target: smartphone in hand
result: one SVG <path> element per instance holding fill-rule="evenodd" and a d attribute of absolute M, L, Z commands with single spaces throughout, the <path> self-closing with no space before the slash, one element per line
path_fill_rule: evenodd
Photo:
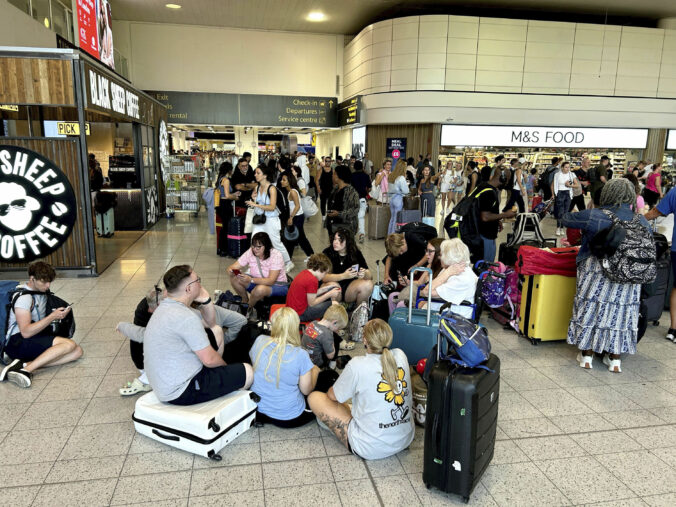
<path fill-rule="evenodd" d="M 240 270 L 238 269 L 233 269 L 232 272 L 234 275 L 238 276 L 242 274 Z"/>

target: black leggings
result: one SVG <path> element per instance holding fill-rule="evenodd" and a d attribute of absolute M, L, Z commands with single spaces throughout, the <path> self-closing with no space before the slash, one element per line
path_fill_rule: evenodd
<path fill-rule="evenodd" d="M 582 195 L 574 196 L 571 202 L 571 204 L 569 208 L 569 212 L 572 212 L 573 208 L 577 206 L 577 211 L 581 211 L 586 209 L 586 206 L 584 198 L 584 194 L 580 194 Z"/>
<path fill-rule="evenodd" d="M 328 202 L 330 195 L 330 191 L 326 192 L 323 188 L 320 197 L 320 205 L 322 216 L 326 216 L 327 212 L 327 208 Z"/>
<path fill-rule="evenodd" d="M 307 256 L 311 256 L 314 252 L 312 246 L 306 236 L 304 229 L 304 223 L 305 219 L 303 214 L 294 216 L 293 223 L 296 227 L 298 229 L 299 235 L 298 239 L 292 242 L 285 239 L 282 233 L 282 242 L 286 248 L 291 258 L 293 257 L 293 253 L 296 245 L 299 245 Z"/>

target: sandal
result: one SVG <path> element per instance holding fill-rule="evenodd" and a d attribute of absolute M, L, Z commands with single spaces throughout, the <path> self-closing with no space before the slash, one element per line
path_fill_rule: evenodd
<path fill-rule="evenodd" d="M 577 355 L 577 360 L 579 364 L 580 367 L 587 369 L 592 369 L 593 367 L 593 356 L 584 356 L 580 351 Z"/>
<path fill-rule="evenodd" d="M 616 373 L 621 373 L 621 360 L 619 359 L 610 359 L 609 355 L 604 355 L 603 359 L 603 363 L 608 366 L 608 370 L 611 372 Z"/>
<path fill-rule="evenodd" d="M 137 394 L 141 392 L 148 392 L 152 390 L 151 384 L 145 384 L 141 382 L 137 377 L 132 381 L 127 383 L 125 387 L 119 389 L 120 395 L 125 396 L 129 396 Z"/>
<path fill-rule="evenodd" d="M 350 341 L 342 340 L 340 344 L 340 350 L 344 350 L 349 351 L 354 349 L 355 347 L 355 343 L 354 341 Z"/>

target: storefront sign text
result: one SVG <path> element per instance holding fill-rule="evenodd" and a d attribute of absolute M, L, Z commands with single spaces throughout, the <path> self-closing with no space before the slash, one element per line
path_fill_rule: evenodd
<path fill-rule="evenodd" d="M 59 135 L 71 135 L 75 136 L 80 135 L 80 128 L 78 122 L 57 122 L 57 131 Z M 85 127 L 85 134 L 90 136 L 90 124 L 86 122 Z"/>
<path fill-rule="evenodd" d="M 0 146 L 0 259 L 4 262 L 27 262 L 46 256 L 60 247 L 71 233 L 76 217 L 77 211 L 74 192 L 70 183 L 65 175 L 53 162 L 30 150 L 15 146 Z"/>
<path fill-rule="evenodd" d="M 140 119 L 139 108 L 139 99 L 138 95 L 89 68 L 89 87 L 91 104 L 107 110 L 111 110 L 122 115 L 128 116 L 138 120 Z"/>
<path fill-rule="evenodd" d="M 642 149 L 646 147 L 648 129 L 623 129 L 552 127 L 499 126 L 442 125 L 441 146 L 480 146 L 503 147 L 604 148 Z"/>

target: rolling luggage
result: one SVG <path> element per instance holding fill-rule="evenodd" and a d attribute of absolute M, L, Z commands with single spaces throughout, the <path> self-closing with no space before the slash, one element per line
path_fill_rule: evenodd
<path fill-rule="evenodd" d="M 368 239 L 381 239 L 386 237 L 391 216 L 391 212 L 388 204 L 378 204 L 369 206 L 368 221 Z"/>
<path fill-rule="evenodd" d="M 428 488 L 433 486 L 441 491 L 461 495 L 466 503 L 493 457 L 498 418 L 500 362 L 497 356 L 491 354 L 486 365 L 492 372 L 477 368 L 461 368 L 446 360 L 438 360 L 432 367 L 429 377 L 426 410 L 423 467 L 423 481 Z"/>
<path fill-rule="evenodd" d="M 227 229 L 227 255 L 236 259 L 240 257 L 250 246 L 250 238 L 244 233 L 245 219 L 244 217 L 233 216 L 229 219 Z"/>
<path fill-rule="evenodd" d="M 540 217 L 535 213 L 519 213 L 513 225 L 513 233 L 507 244 L 508 246 L 512 246 L 516 244 L 520 244 L 527 240 L 544 243 L 545 239 L 540 228 Z"/>
<path fill-rule="evenodd" d="M 523 283 L 521 295 L 519 331 L 535 345 L 538 341 L 545 341 L 566 340 L 568 328 L 572 315 L 574 299 L 576 291 L 576 278 L 570 276 L 536 274 L 538 275 L 526 275 Z"/>
<path fill-rule="evenodd" d="M 657 253 L 657 273 L 656 278 L 652 283 L 643 285 L 641 292 L 641 302 L 643 309 L 641 312 L 641 317 L 646 319 L 647 323 L 653 323 L 653 325 L 659 325 L 659 320 L 664 309 L 664 302 L 669 294 L 669 280 L 671 273 L 671 263 L 669 246 L 665 237 L 662 234 L 656 233 L 654 235 Z"/>
<path fill-rule="evenodd" d="M 391 348 L 400 348 L 405 354 L 410 364 L 415 365 L 420 359 L 428 357 L 431 350 L 437 342 L 437 336 L 440 318 L 438 313 L 431 311 L 431 290 L 428 299 L 427 309 L 412 309 L 416 299 L 413 293 L 413 279 L 415 272 L 420 271 L 428 272 L 430 279 L 428 283 L 432 284 L 432 271 L 428 268 L 417 267 L 410 271 L 410 281 L 409 308 L 395 308 L 388 321 L 393 333 L 393 339 Z"/>
<path fill-rule="evenodd" d="M 532 246 L 538 248 L 551 248 L 556 247 L 556 239 L 548 240 L 544 240 L 544 242 L 528 240 L 508 246 L 509 241 L 511 238 L 511 234 L 507 234 L 508 241 L 500 244 L 498 251 L 498 261 L 501 262 L 507 266 L 515 266 L 518 260 L 518 255 L 519 249 L 523 246 Z"/>
<path fill-rule="evenodd" d="M 418 196 L 405 196 L 404 199 L 404 204 L 403 209 L 406 210 L 418 210 L 420 207 L 420 197 Z"/>
<path fill-rule="evenodd" d="M 221 461 L 219 451 L 254 424 L 257 406 L 260 397 L 251 391 L 236 391 L 223 397 L 207 402 L 189 406 L 179 406 L 160 402 L 153 391 L 138 398 L 132 418 L 136 431 L 152 439 L 191 453 L 207 457 L 216 461 Z"/>
<path fill-rule="evenodd" d="M 413 210 L 402 210 L 398 212 L 397 211 L 396 222 L 397 231 L 407 224 L 415 222 L 422 222 L 422 212 L 418 209 Z"/>
<path fill-rule="evenodd" d="M 527 245 L 524 245 L 519 248 L 517 256 L 517 262 L 515 265 L 515 271 L 523 275 L 533 275 L 537 274 L 552 275 L 559 275 L 571 277 L 576 277 L 576 259 L 580 247 L 552 248 L 543 249 Z"/>
<path fill-rule="evenodd" d="M 113 236 L 115 229 L 114 210 L 111 206 L 105 213 L 96 213 L 96 228 L 98 236 L 103 237 L 109 237 Z"/>

